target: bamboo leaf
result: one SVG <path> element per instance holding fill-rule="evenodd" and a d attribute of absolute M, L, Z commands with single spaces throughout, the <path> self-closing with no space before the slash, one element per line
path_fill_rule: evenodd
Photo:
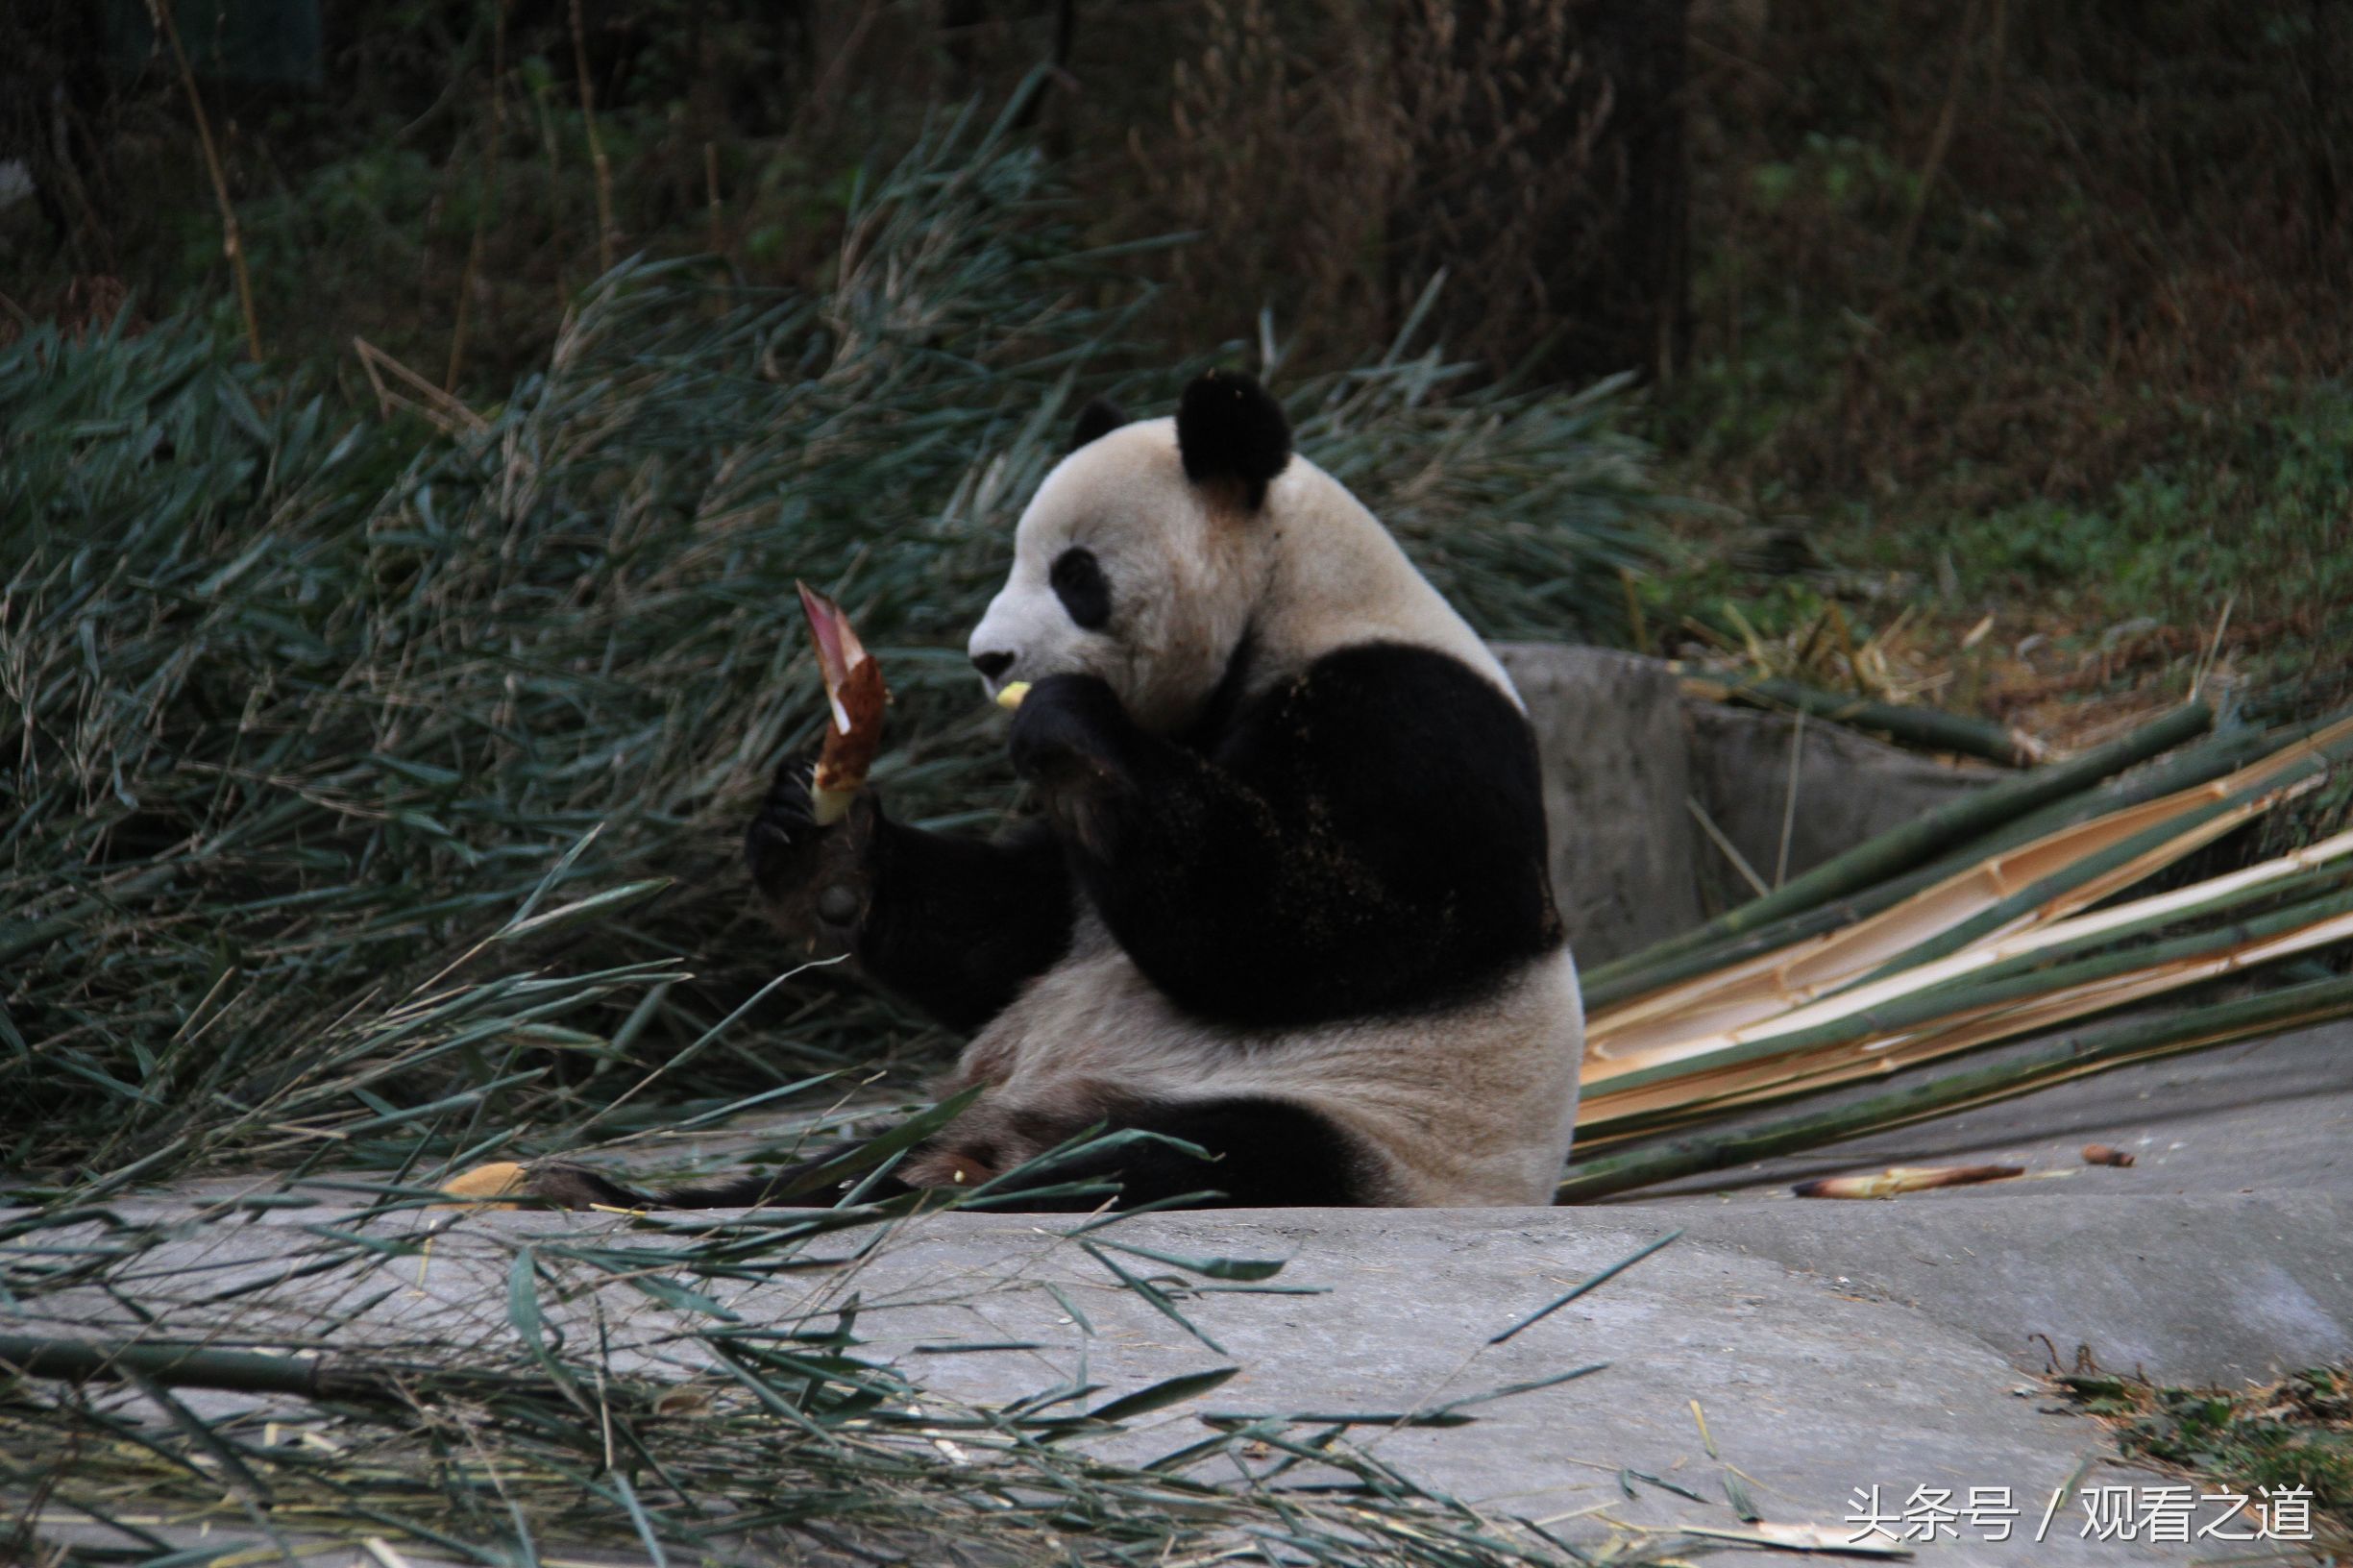
<path fill-rule="evenodd" d="M 1229 1382 L 1240 1369 L 1234 1365 L 1172 1377 L 1111 1401 L 1088 1412 L 1087 1417 L 1091 1422 L 1112 1423 L 1162 1409 L 1199 1396 Z"/>

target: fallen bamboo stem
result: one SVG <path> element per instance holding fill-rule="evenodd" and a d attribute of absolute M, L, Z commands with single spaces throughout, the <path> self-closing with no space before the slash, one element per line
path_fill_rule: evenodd
<path fill-rule="evenodd" d="M 2203 732 L 2212 723 L 2212 710 L 2194 702 L 2103 747 L 1976 793 L 1884 833 L 1692 931 L 1595 969 L 1588 978 L 1588 1005 L 1600 1005 L 1593 992 L 1677 957 L 1756 930 L 1780 918 L 1794 915 L 1865 889 L 1917 866 L 1939 851 L 1972 840 L 2031 809 L 2057 802 Z"/>
<path fill-rule="evenodd" d="M 1821 1146 L 1850 1136 L 1894 1128 L 1927 1116 L 2021 1094 L 2049 1084 L 2144 1059 L 2232 1043 L 2257 1034 L 2353 1014 L 2353 976 L 2341 976 L 2267 992 L 2257 996 L 2194 1008 L 2156 1019 L 2128 1019 L 2090 1034 L 2074 1036 L 2004 1062 L 1958 1071 L 1882 1095 L 1727 1132 L 1678 1139 L 1572 1165 L 1556 1189 L 1556 1202 L 1582 1202 L 1652 1185 Z"/>
<path fill-rule="evenodd" d="M 64 1381 L 140 1379 L 167 1386 L 327 1399 L 391 1398 L 398 1379 L 404 1374 L 436 1375 L 430 1368 L 355 1368 L 327 1360 L 194 1345 L 0 1334 L 0 1364 L 25 1376 Z"/>
<path fill-rule="evenodd" d="M 1854 982 L 1866 984 L 1963 950 L 2070 896 L 2081 908 L 2088 889 L 2098 893 L 2125 878 L 2136 881 L 2227 831 L 2245 816 L 2256 815 L 2319 782 L 2329 764 L 2316 758 L 2288 770 L 2286 776 L 2260 780 L 2183 815 L 2153 825 L 2026 887 L 1882 964 Z"/>
<path fill-rule="evenodd" d="M 1703 674 L 1684 677 L 1685 690 L 1698 695 L 1722 697 L 1777 711 L 1789 711 L 1856 728 L 1879 732 L 1906 745 L 1979 757 L 2013 767 L 2026 766 L 2036 760 L 2028 744 L 2006 726 L 1927 707 L 1894 704 L 1825 691 L 1780 677 L 1761 676 L 1720 677 Z"/>
<path fill-rule="evenodd" d="M 1882 913 L 1786 948 L 1732 963 L 1621 1005 L 1596 1010 L 1588 1019 L 1589 1055 L 1623 1062 L 1693 1037 L 1758 1024 L 1833 992 L 1899 974 L 2056 920 L 2149 876 L 2303 787 L 2316 765 L 2312 755 L 2294 749 L 2223 779 L 2086 821 L 1973 864 Z"/>
<path fill-rule="evenodd" d="M 1587 1077 L 1587 1092 L 1616 1092 L 1764 1058 L 1845 1045 L 2035 998 L 2125 975 L 2152 971 L 2178 961 L 2214 957 L 2225 950 L 2316 927 L 2353 912 L 2353 894 L 2341 893 L 2176 939 L 2010 974 L 1990 982 L 1973 975 L 1808 1027 L 1776 1027 L 1716 1044 L 1652 1052 L 1635 1066 Z"/>
<path fill-rule="evenodd" d="M 2227 733 L 2100 788 L 2063 796 L 2007 822 L 1992 826 L 1932 862 L 1878 885 L 1864 884 L 1815 907 L 1785 914 L 1761 925 L 1747 920 L 1729 937 L 1709 937 L 1707 932 L 1752 907 L 1744 906 L 1719 920 L 1589 971 L 1582 977 L 1585 1005 L 1592 1012 L 1817 936 L 1878 913 L 1990 857 L 2078 823 L 2195 787 L 2343 725 L 2353 715 L 2349 709 L 2280 731 L 2243 730 Z M 1849 858 L 1933 820 L 1932 813 L 1818 868 L 1776 894 L 1778 898 Z M 2056 770 L 2048 769 L 1989 789 L 1961 806 L 2030 783 Z M 2120 745 L 2149 734 L 2153 725 L 2111 745 Z M 2095 751 L 2059 768 L 2092 761 Z M 2194 710 L 2194 705 L 2169 716 L 2170 720 Z"/>
<path fill-rule="evenodd" d="M 2274 861 L 2219 878 L 2039 928 L 1865 982 L 1852 983 L 1744 1024 L 1722 1022 L 1693 1029 L 1673 1043 L 1679 1060 L 1705 1060 L 1711 1049 L 1806 1029 L 1832 1019 L 1868 1013 L 1907 996 L 1981 987 L 2034 972 L 2046 974 L 2121 947 L 2124 943 L 2262 900 L 2313 900 L 2326 890 L 2342 888 L 2353 869 L 2338 863 L 2353 851 L 2352 831 Z M 1602 1061 L 1639 1063 L 1655 1059 L 1655 1046 L 1649 1051 L 1604 1050 Z M 1597 1071 L 1587 1120 L 1594 1120 L 1610 1082 Z M 2226 939 L 2227 930 L 2203 933 L 2205 938 Z"/>

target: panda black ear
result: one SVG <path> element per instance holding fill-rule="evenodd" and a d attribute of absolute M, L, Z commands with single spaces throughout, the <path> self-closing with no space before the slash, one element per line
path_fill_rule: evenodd
<path fill-rule="evenodd" d="M 1117 405 L 1103 398 L 1094 398 L 1084 406 L 1077 417 L 1068 450 L 1074 452 L 1129 422 L 1125 413 Z"/>
<path fill-rule="evenodd" d="M 1184 392 L 1176 421 L 1180 453 L 1188 477 L 1196 483 L 1227 482 L 1239 484 L 1247 506 L 1254 511 L 1263 501 L 1267 485 L 1286 467 L 1291 453 L 1289 429 L 1281 405 L 1254 379 L 1237 372 L 1213 370 L 1196 379 Z"/>

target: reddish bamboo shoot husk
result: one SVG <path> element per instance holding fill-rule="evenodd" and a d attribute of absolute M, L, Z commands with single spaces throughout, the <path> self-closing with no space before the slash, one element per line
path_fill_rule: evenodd
<path fill-rule="evenodd" d="M 811 782 L 811 816 L 821 826 L 839 821 L 864 788 L 881 742 L 882 720 L 888 693 L 877 663 L 867 653 L 838 603 L 797 582 L 805 618 L 808 622 L 830 711 L 830 723 Z"/>

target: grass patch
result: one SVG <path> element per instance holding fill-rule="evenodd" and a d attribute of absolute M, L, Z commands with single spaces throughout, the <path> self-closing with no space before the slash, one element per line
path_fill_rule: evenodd
<path fill-rule="evenodd" d="M 2303 1487 L 2311 1493 L 2312 1516 L 2319 1539 L 2341 1546 L 2353 1543 L 2353 1366 L 2311 1368 L 2266 1386 L 2230 1390 L 2161 1386 L 2139 1380 L 2094 1373 L 2063 1377 L 2060 1383 L 2087 1412 L 2111 1422 L 2125 1454 L 2175 1466 L 2246 1493 Z"/>
<path fill-rule="evenodd" d="M 2283 3 L 2229 12 L 2205 0 L 2167 0 L 2134 12 L 1965 12 L 1909 3 L 1867 12 L 1719 9 L 1694 13 L 1694 361 L 1655 408 L 1672 487 L 1728 503 L 1735 519 L 1694 515 L 1682 527 L 1690 557 L 1657 587 L 1667 628 L 1733 596 L 1766 639 L 1803 632 L 1826 600 L 1876 632 L 1908 610 L 1908 676 L 1930 701 L 2010 722 L 2064 745 L 2183 695 L 2199 673 L 2218 669 L 2246 691 L 2293 680 L 2318 688 L 2308 706 L 2332 706 L 2353 673 L 2353 562 L 2344 546 L 2353 501 L 2342 295 L 2344 94 L 2298 91 L 2308 73 L 2342 67 L 2346 18 Z M 1803 551 L 1759 551 L 1759 534 L 1801 540 Z"/>

